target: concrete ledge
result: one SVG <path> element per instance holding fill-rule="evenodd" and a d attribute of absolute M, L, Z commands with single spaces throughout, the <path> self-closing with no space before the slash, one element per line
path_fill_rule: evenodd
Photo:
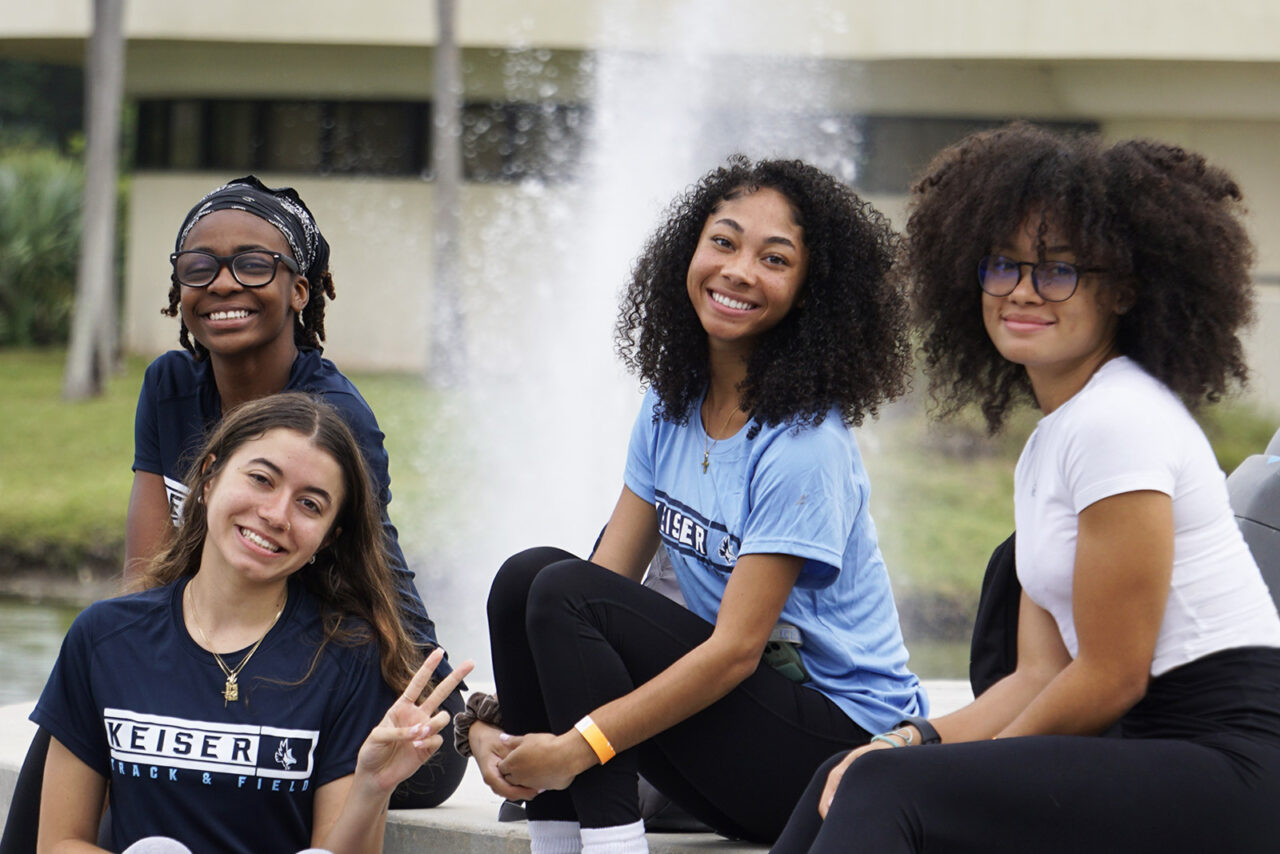
<path fill-rule="evenodd" d="M 385 839 L 384 854 L 420 854 L 425 851 L 444 852 L 451 854 L 523 854 L 528 851 L 528 836 L 523 822 L 499 823 L 496 819 L 501 799 L 488 791 L 473 764 L 469 769 L 458 792 L 442 806 L 428 810 L 405 810 L 391 812 Z M 18 772 L 36 728 L 27 719 L 34 702 L 0 707 L 0 809 L 7 814 Z M 683 854 L 689 852 L 717 852 L 724 854 L 767 851 L 767 847 L 731 841 L 713 834 L 648 834 L 651 854 Z M 957 680 L 932 680 L 927 683 L 935 715 L 953 710 L 971 699 L 967 683 Z"/>

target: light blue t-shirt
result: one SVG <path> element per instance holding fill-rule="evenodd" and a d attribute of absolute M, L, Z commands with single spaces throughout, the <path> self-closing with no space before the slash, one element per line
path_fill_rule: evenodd
<path fill-rule="evenodd" d="M 655 393 L 647 392 L 631 435 L 624 485 L 657 509 L 660 532 L 689 609 L 714 624 L 729 576 L 740 555 L 756 553 L 785 554 L 805 558 L 805 564 L 779 619 L 802 632 L 801 658 L 812 679 L 807 684 L 831 698 L 858 725 L 872 733 L 886 730 L 907 715 L 927 715 L 927 697 L 917 677 L 910 672 L 892 593 L 868 507 L 869 484 L 855 440 L 834 409 L 818 427 L 766 426 L 750 441 L 747 426 L 733 437 L 711 442 L 696 415 L 685 426 L 654 418 Z M 709 465 L 704 474 L 702 463 L 709 450 Z"/>

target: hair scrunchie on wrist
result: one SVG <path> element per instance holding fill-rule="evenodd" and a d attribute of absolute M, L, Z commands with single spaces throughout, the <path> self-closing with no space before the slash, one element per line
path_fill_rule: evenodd
<path fill-rule="evenodd" d="M 479 692 L 474 692 L 467 697 L 464 711 L 454 716 L 454 745 L 457 752 L 464 757 L 470 758 L 472 754 L 469 742 L 469 732 L 473 723 L 478 721 L 498 727 L 502 727 L 502 718 L 497 696 Z"/>

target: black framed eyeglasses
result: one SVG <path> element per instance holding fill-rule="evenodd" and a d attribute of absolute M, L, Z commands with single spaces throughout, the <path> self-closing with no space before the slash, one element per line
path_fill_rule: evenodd
<path fill-rule="evenodd" d="M 1015 290 L 1021 278 L 1023 267 L 1030 267 L 1033 290 L 1044 300 L 1050 302 L 1060 302 L 1069 299 L 1076 291 L 1080 275 L 1084 273 L 1104 272 L 1106 268 L 1092 267 L 1079 267 L 1068 262 L 1058 261 L 1047 261 L 1035 262 L 1019 261 L 1000 255 L 987 255 L 978 262 L 978 278 L 982 290 L 992 296 L 1000 297 L 1007 296 Z"/>
<path fill-rule="evenodd" d="M 177 282 L 188 287 L 206 287 L 215 280 L 223 266 L 228 266 L 235 280 L 244 287 L 261 287 L 271 282 L 277 273 L 278 265 L 282 264 L 294 274 L 299 274 L 299 267 L 293 259 L 280 253 L 263 250 L 249 250 L 225 256 L 221 256 L 202 250 L 186 250 L 171 254 L 170 259 Z"/>

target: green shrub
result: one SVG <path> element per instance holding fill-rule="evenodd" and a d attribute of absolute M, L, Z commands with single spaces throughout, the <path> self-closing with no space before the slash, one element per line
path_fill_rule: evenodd
<path fill-rule="evenodd" d="M 79 163 L 46 149 L 16 149 L 0 155 L 0 346 L 43 346 L 66 343 L 74 300 L 77 259 L 80 240 L 83 173 Z"/>
<path fill-rule="evenodd" d="M 1239 399 L 1233 399 L 1216 405 L 1207 407 L 1196 413 L 1197 419 L 1214 448 L 1219 464 L 1223 471 L 1229 474 L 1248 456 L 1263 453 L 1273 435 L 1280 426 L 1280 419 L 1257 404 Z"/>

